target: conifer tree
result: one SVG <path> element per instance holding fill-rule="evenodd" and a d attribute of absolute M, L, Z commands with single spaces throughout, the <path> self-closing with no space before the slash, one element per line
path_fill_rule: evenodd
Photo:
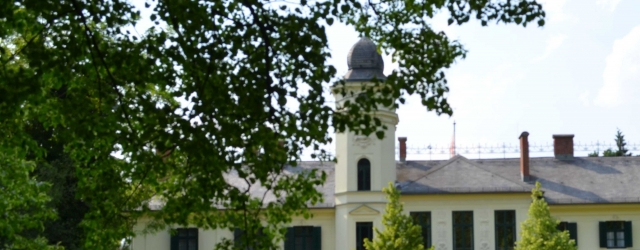
<path fill-rule="evenodd" d="M 403 213 L 403 205 L 399 200 L 400 193 L 394 186 L 392 182 L 387 188 L 383 188 L 383 192 L 387 195 L 388 202 L 383 217 L 383 224 L 385 228 L 382 232 L 375 228 L 375 233 L 374 242 L 366 238 L 364 243 L 367 250 L 420 250 L 425 249 L 423 245 L 423 239 L 420 226 L 413 223 L 413 219 L 408 215 Z"/>
<path fill-rule="evenodd" d="M 627 153 L 628 151 L 625 146 L 626 146 L 626 142 L 625 141 L 624 136 L 621 132 L 618 128 L 615 140 L 618 150 L 616 152 L 617 156 L 631 156 L 631 153 Z"/>
<path fill-rule="evenodd" d="M 614 150 L 610 148 L 604 151 L 603 154 L 604 157 L 609 157 L 626 156 L 630 156 L 633 154 L 629 153 L 628 154 L 628 149 L 626 147 L 626 142 L 624 136 L 621 132 L 620 129 L 617 129 L 617 132 L 614 140 L 616 144 L 617 149 L 615 152 Z"/>
<path fill-rule="evenodd" d="M 311 157 L 330 162 L 334 157 L 322 148 L 333 140 L 330 131 L 382 136 L 387 128 L 373 115 L 380 107 L 397 108 L 405 101 L 403 93 L 420 96 L 426 111 L 451 115 L 445 71 L 468 53 L 462 43 L 433 26 L 433 14 L 447 9 L 447 23 L 459 25 L 475 21 L 485 26 L 494 22 L 544 26 L 545 12 L 536 0 L 446 0 L 367 2 L 353 0 L 282 2 L 263 0 L 98 1 L 92 0 L 1 0 L 0 5 L 0 187 L 0 237 L 12 242 L 25 237 L 54 212 L 46 207 L 49 198 L 44 186 L 29 177 L 37 162 L 41 162 L 48 152 L 26 132 L 27 121 L 38 121 L 56 138 L 64 138 L 63 149 L 76 170 L 75 198 L 89 205 L 81 221 L 83 249 L 114 250 L 122 239 L 136 236 L 131 223 L 151 219 L 143 232 L 167 231 L 174 226 L 197 226 L 203 229 L 240 229 L 251 232 L 266 226 L 268 249 L 276 249 L 275 239 L 282 238 L 283 226 L 290 223 L 292 216 L 311 216 L 307 205 L 321 202 L 323 195 L 316 187 L 324 183 L 327 174 L 316 169 L 305 175 L 288 175 L 282 165 L 296 166 L 306 150 L 312 150 Z M 362 86 L 363 98 L 356 98 L 337 107 L 328 101 L 328 90 L 345 95 L 352 90 L 330 63 L 331 54 L 327 30 L 333 23 L 347 26 L 376 43 L 380 52 L 391 54 L 399 69 L 376 81 Z M 271 202 L 246 190 L 261 186 L 278 198 L 278 202 Z M 246 188 L 224 178 L 229 173 L 236 173 L 247 184 Z M 23 207 L 33 208 L 33 216 L 20 216 Z M 162 200 L 162 207 L 149 206 L 157 198 Z M 260 224 L 259 216 L 270 223 Z"/>
<path fill-rule="evenodd" d="M 521 238 L 516 244 L 515 250 L 576 250 L 575 241 L 571 240 L 568 231 L 559 231 L 557 228 L 559 221 L 551 216 L 550 214 L 548 205 L 543 197 L 540 183 L 536 181 L 536 185 L 532 192 L 532 202 L 529 209 L 528 215 L 528 219 L 522 223 Z"/>

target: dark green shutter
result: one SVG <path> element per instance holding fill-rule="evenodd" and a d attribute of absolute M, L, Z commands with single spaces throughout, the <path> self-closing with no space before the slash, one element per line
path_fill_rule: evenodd
<path fill-rule="evenodd" d="M 606 222 L 599 222 L 599 229 L 600 247 L 602 248 L 606 248 L 607 246 L 606 229 Z"/>
<path fill-rule="evenodd" d="M 177 231 L 171 230 L 170 231 L 170 249 L 173 250 L 178 250 L 179 246 L 178 245 L 178 238 Z"/>
<path fill-rule="evenodd" d="M 624 224 L 624 231 L 625 243 L 625 247 L 632 247 L 632 242 L 633 238 L 632 231 L 632 225 L 631 221 L 625 221 Z"/>
<path fill-rule="evenodd" d="M 237 227 L 234 231 L 234 245 L 237 247 L 239 247 L 241 242 L 242 230 L 238 228 Z"/>
<path fill-rule="evenodd" d="M 322 249 L 321 244 L 322 240 L 321 233 L 321 227 L 314 227 L 313 230 L 313 249 L 317 250 L 321 250 Z"/>
<path fill-rule="evenodd" d="M 293 250 L 295 246 L 294 245 L 295 241 L 294 236 L 294 231 L 293 227 L 288 227 L 285 235 L 284 250 Z"/>
<path fill-rule="evenodd" d="M 567 228 L 569 232 L 570 238 L 575 240 L 575 244 L 576 246 L 578 245 L 577 228 L 577 223 L 567 223 Z"/>

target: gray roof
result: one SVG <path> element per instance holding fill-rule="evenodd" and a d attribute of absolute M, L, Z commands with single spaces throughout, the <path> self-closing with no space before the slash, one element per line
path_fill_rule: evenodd
<path fill-rule="evenodd" d="M 564 161 L 553 158 L 530 158 L 530 170 L 531 180 L 527 182 L 522 181 L 520 170 L 520 158 L 504 159 L 485 159 L 469 160 L 459 155 L 447 161 L 423 161 L 409 162 L 397 165 L 398 180 L 402 183 L 402 193 L 470 193 L 521 192 L 530 192 L 536 181 L 540 182 L 548 203 L 553 204 L 617 203 L 640 203 L 640 157 L 603 157 L 599 158 L 577 157 L 572 160 Z M 420 176 L 413 178 L 408 176 Z"/>
<path fill-rule="evenodd" d="M 374 78 L 381 80 L 386 79 L 386 77 L 383 72 L 384 68 L 384 63 L 381 56 L 377 51 L 377 47 L 369 38 L 362 38 L 350 49 L 347 59 L 349 70 L 343 78 L 347 81 L 368 81 Z"/>
<path fill-rule="evenodd" d="M 468 159 L 462 156 L 456 156 L 449 160 L 421 161 L 409 161 L 396 164 L 396 178 L 403 194 L 407 195 L 414 194 L 492 193 L 530 193 L 536 181 L 541 183 L 547 202 L 551 204 L 628 203 L 640 203 L 640 157 L 602 157 L 598 158 L 584 157 L 577 157 L 572 160 L 564 161 L 549 157 L 543 158 L 530 158 L 530 171 L 531 179 L 525 182 L 521 179 L 519 158 L 503 159 Z M 334 163 L 328 162 L 321 164 L 317 162 L 301 162 L 300 166 L 304 168 L 319 166 L 328 174 L 327 181 L 322 188 L 327 205 L 333 202 L 335 180 L 332 175 Z"/>
<path fill-rule="evenodd" d="M 537 180 L 541 183 L 547 202 L 551 204 L 592 204 L 615 203 L 640 203 L 640 157 L 577 157 L 572 160 L 564 161 L 553 158 L 530 158 L 530 180 L 525 182 L 520 177 L 520 158 L 502 159 L 469 159 L 458 155 L 449 160 L 419 161 L 396 162 L 396 178 L 402 193 L 406 195 L 417 194 L 493 193 L 529 193 Z M 316 208 L 334 207 L 335 170 L 335 162 L 302 161 L 295 167 L 288 167 L 284 170 L 286 175 L 297 174 L 313 169 L 324 171 L 327 175 L 326 183 L 316 189 L 323 194 L 324 202 L 310 206 Z M 275 202 L 277 197 L 259 185 L 253 185 L 250 190 L 253 196 L 261 197 L 266 193 L 264 202 Z M 246 186 L 245 181 L 232 173 L 225 176 L 227 182 L 240 187 Z M 161 207 L 161 203 L 153 202 L 149 205 L 156 209 Z"/>

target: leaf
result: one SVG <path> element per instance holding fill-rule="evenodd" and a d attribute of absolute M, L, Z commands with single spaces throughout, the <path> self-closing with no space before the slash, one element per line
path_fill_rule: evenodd
<path fill-rule="evenodd" d="M 381 140 L 384 138 L 384 131 L 377 131 L 376 133 L 376 137 Z"/>
<path fill-rule="evenodd" d="M 343 4 L 342 6 L 341 4 L 341 9 L 342 13 L 348 13 L 350 10 L 350 6 L 347 4 Z"/>
<path fill-rule="evenodd" d="M 513 23 L 518 18 L 522 25 L 544 19 L 543 6 L 534 1 L 481 1 L 463 6 L 457 1 L 416 3 L 399 1 L 364 6 L 359 2 L 334 0 L 300 4 L 290 8 L 267 1 L 247 2 L 232 0 L 208 1 L 144 1 L 150 16 L 148 20 L 127 0 L 85 1 L 79 6 L 72 1 L 51 1 L 46 4 L 4 4 L 0 33 L 4 69 L 0 82 L 2 106 L 0 110 L 0 134 L 7 135 L 0 142 L 0 162 L 5 163 L 0 171 L 20 194 L 2 199 L 12 204 L 34 207 L 29 214 L 8 213 L 13 231 L 11 239 L 22 238 L 26 249 L 42 249 L 50 240 L 38 236 L 52 210 L 45 201 L 58 195 L 27 179 L 35 163 L 48 162 L 56 151 L 32 136 L 26 128 L 35 121 L 43 122 L 43 131 L 50 131 L 73 163 L 77 180 L 75 197 L 91 206 L 82 217 L 84 249 L 117 249 L 121 240 L 134 235 L 131 222 L 145 218 L 150 231 L 165 231 L 177 225 L 196 225 L 201 227 L 234 229 L 239 226 L 251 234 L 262 230 L 256 213 L 264 214 L 268 233 L 259 249 L 275 249 L 281 226 L 290 223 L 292 216 L 309 217 L 309 204 L 321 201 L 323 194 L 316 188 L 326 180 L 326 175 L 288 175 L 269 186 L 279 200 L 268 204 L 246 192 L 238 183 L 256 188 L 287 172 L 281 167 L 302 161 L 300 153 L 307 150 L 319 161 L 338 160 L 320 149 L 332 141 L 330 131 L 382 136 L 388 125 L 373 115 L 381 106 L 394 107 L 404 102 L 403 94 L 418 94 L 427 109 L 439 115 L 452 113 L 447 100 L 448 87 L 444 72 L 467 54 L 461 42 L 449 39 L 445 32 L 434 30 L 419 18 L 437 13 L 448 13 L 448 24 L 463 24 L 472 14 L 485 25 L 490 21 Z M 401 67 L 386 77 L 361 90 L 338 78 L 336 68 L 329 64 L 331 55 L 325 26 L 317 21 L 323 17 L 329 25 L 339 21 L 374 41 L 379 52 L 390 52 Z M 154 25 L 150 29 L 131 32 L 130 26 L 150 20 Z M 161 211 L 147 205 L 153 200 L 163 201 Z M 210 213 L 212 203 L 228 212 L 221 214 Z M 46 27 L 42 20 L 57 20 L 54 26 Z M 17 53 L 10 62 L 6 60 L 9 53 Z M 25 232 L 35 232 L 32 238 Z"/>

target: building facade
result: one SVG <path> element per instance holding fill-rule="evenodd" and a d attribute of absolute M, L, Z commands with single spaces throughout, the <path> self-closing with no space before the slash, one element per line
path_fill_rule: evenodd
<path fill-rule="evenodd" d="M 633 246 L 640 244 L 640 157 L 584 158 L 573 157 L 573 135 L 554 135 L 555 157 L 528 158 L 528 132 L 520 134 L 521 158 L 471 160 L 459 155 L 447 160 L 425 161 L 413 161 L 406 159 L 406 138 L 396 138 L 394 131 L 399 119 L 393 108 L 382 108 L 375 114 L 388 128 L 383 139 L 346 133 L 336 135 L 336 151 L 337 163 L 302 162 L 295 168 L 287 168 L 292 174 L 302 169 L 318 169 L 327 173 L 327 182 L 319 189 L 324 195 L 324 203 L 311 208 L 312 219 L 294 218 L 288 229 L 287 240 L 281 243 L 282 249 L 329 250 L 362 250 L 362 239 L 374 237 L 373 228 L 383 229 L 381 222 L 387 200 L 381 190 L 392 181 L 401 191 L 405 212 L 410 215 L 422 226 L 425 244 L 435 246 L 437 250 L 502 250 L 513 249 L 513 245 L 520 237 L 520 225 L 526 218 L 531 201 L 530 193 L 536 182 L 540 182 L 552 214 L 562 222 L 559 227 L 570 232 L 571 238 L 575 239 L 580 250 L 617 248 L 622 249 L 640 249 Z M 140 234 L 131 242 L 134 250 L 211 249 L 224 238 L 231 239 L 238 236 L 229 230 L 206 230 L 195 228 L 177 228 L 178 234 L 171 236 L 168 230 L 152 234 Z M 384 79 L 383 63 L 374 43 L 365 38 L 354 45 L 348 55 L 349 72 L 345 75 L 346 87 L 356 92 L 372 78 Z M 140 220 L 134 229 L 141 233 L 148 221 Z M 337 105 L 353 97 L 336 94 Z M 396 141 L 400 149 L 399 161 L 395 160 Z"/>

